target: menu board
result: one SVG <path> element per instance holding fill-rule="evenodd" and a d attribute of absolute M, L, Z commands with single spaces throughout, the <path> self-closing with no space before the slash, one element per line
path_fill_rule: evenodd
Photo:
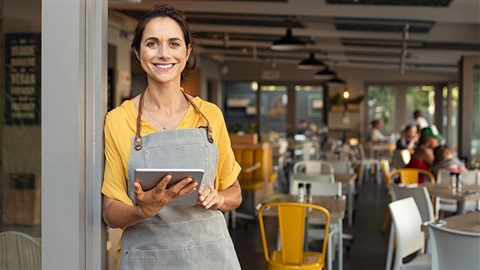
<path fill-rule="evenodd" d="M 10 125 L 32 125 L 40 123 L 41 73 L 41 37 L 40 33 L 7 33 L 5 36 L 5 74 L 6 89 L 5 100 L 5 113 L 6 123 Z"/>

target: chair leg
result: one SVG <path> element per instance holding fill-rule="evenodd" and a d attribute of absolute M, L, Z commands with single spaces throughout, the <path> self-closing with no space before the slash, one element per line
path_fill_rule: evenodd
<path fill-rule="evenodd" d="M 389 213 L 388 208 L 385 213 L 381 229 L 382 232 L 386 232 L 385 231 L 387 227 L 390 216 L 390 211 Z"/>
<path fill-rule="evenodd" d="M 391 270 L 393 257 L 394 247 L 394 240 L 395 242 L 394 235 L 394 227 L 393 222 L 390 229 L 390 231 L 387 254 L 386 265 L 385 269 L 387 270 Z"/>

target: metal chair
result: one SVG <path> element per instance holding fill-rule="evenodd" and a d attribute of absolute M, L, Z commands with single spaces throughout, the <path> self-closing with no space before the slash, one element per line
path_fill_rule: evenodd
<path fill-rule="evenodd" d="M 390 172 L 388 177 L 390 182 L 393 183 L 394 177 L 399 177 L 401 183 L 404 184 L 418 184 L 419 182 L 423 182 L 423 178 L 426 176 L 430 179 L 431 183 L 435 183 L 435 179 L 432 173 L 426 170 L 414 168 L 400 168 L 402 169 L 397 169 Z"/>
<path fill-rule="evenodd" d="M 322 252 L 312 252 L 304 250 L 304 245 L 305 229 L 307 214 L 309 216 L 317 214 L 325 217 L 326 223 L 324 234 L 324 239 L 328 239 L 330 219 L 330 215 L 327 209 L 318 205 L 310 204 L 287 202 L 281 202 L 277 203 L 270 203 L 262 205 L 258 212 L 258 217 L 264 253 L 265 258 L 268 264 L 268 269 L 272 270 L 281 269 L 322 269 L 325 265 L 325 255 L 328 241 L 323 241 Z M 276 250 L 269 250 L 267 243 L 267 236 L 264 223 L 264 213 L 267 211 L 277 211 L 277 215 L 279 226 L 279 230 L 281 242 L 281 248 Z"/>
<path fill-rule="evenodd" d="M 38 241 L 28 234 L 16 231 L 6 231 L 0 233 L 0 269 L 41 269 L 41 246 Z"/>

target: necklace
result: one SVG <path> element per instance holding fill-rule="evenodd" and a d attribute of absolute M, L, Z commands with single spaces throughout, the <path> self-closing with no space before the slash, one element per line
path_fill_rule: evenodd
<path fill-rule="evenodd" d="M 143 106 L 143 107 L 154 121 L 164 129 L 162 130 L 166 130 L 166 126 L 158 122 L 156 119 L 144 105 Z"/>

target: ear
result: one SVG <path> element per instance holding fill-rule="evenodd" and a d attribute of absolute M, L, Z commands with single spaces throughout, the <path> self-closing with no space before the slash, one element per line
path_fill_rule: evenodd
<path fill-rule="evenodd" d="M 133 50 L 138 61 L 140 62 L 140 59 L 138 51 L 135 49 L 133 49 Z"/>
<path fill-rule="evenodd" d="M 192 45 L 190 44 L 188 44 L 187 49 L 187 61 L 189 58 L 190 54 L 192 50 Z"/>

